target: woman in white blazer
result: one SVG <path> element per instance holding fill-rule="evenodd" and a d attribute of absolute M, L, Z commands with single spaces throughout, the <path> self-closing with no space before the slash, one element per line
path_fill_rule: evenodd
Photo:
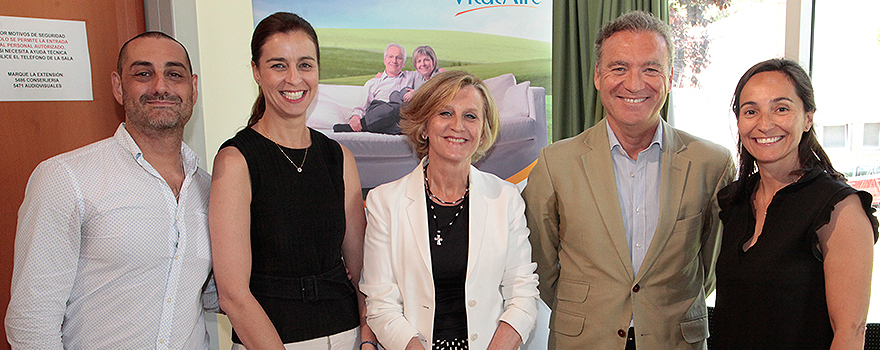
<path fill-rule="evenodd" d="M 364 268 L 360 288 L 366 296 L 367 321 L 385 349 L 516 349 L 526 340 L 536 321 L 537 280 L 524 215 L 524 203 L 516 187 L 490 174 L 479 171 L 471 165 L 491 146 L 497 136 L 499 123 L 496 106 L 484 83 L 472 75 L 459 71 L 449 71 L 437 75 L 420 88 L 401 112 L 401 128 L 423 161 L 412 173 L 396 181 L 374 188 L 367 197 L 368 222 L 365 240 Z"/>

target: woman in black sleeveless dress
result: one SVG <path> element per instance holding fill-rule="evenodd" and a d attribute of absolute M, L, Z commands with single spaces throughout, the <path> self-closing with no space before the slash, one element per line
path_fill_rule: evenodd
<path fill-rule="evenodd" d="M 357 349 L 362 335 L 365 340 L 376 340 L 367 327 L 359 328 L 363 321 L 363 296 L 355 290 L 362 266 L 365 219 L 359 181 L 354 159 L 350 151 L 324 135 L 305 126 L 306 111 L 317 93 L 319 64 L 317 36 L 313 28 L 299 16 L 288 13 L 276 13 L 266 18 L 256 27 L 252 42 L 252 69 L 260 92 L 247 127 L 222 145 L 215 161 L 209 210 L 215 276 L 221 305 L 233 326 L 233 349 Z"/>
<path fill-rule="evenodd" d="M 742 77 L 735 91 L 733 106 L 739 132 L 740 156 L 739 179 L 719 192 L 720 217 L 724 226 L 721 250 L 716 266 L 717 292 L 713 331 L 710 341 L 716 349 L 862 349 L 870 294 L 873 245 L 877 238 L 877 220 L 871 207 L 871 195 L 848 186 L 840 173 L 836 172 L 816 138 L 811 122 L 815 106 L 810 78 L 796 62 L 782 59 L 773 59 L 755 65 Z"/>

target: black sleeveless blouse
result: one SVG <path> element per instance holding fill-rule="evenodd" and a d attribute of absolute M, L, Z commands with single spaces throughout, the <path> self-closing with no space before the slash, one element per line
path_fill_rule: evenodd
<path fill-rule="evenodd" d="M 737 181 L 745 181 L 746 194 L 733 194 L 731 185 L 719 191 L 720 218 L 723 223 L 722 245 L 716 268 L 717 287 L 713 329 L 711 340 L 715 349 L 829 349 L 833 336 L 826 301 L 823 256 L 818 247 L 817 230 L 829 222 L 834 206 L 849 195 L 857 193 L 873 226 L 875 242 L 877 238 L 877 221 L 870 206 L 871 195 L 863 191 L 859 191 L 819 170 L 812 170 L 803 175 L 799 180 L 778 191 L 770 203 L 761 235 L 752 247 L 743 252 L 743 245 L 754 235 L 756 220 L 750 196 L 759 179 L 759 173 Z"/>
<path fill-rule="evenodd" d="M 346 276 L 341 250 L 345 229 L 343 155 L 339 143 L 310 128 L 312 144 L 308 149 L 293 149 L 282 147 L 285 156 L 276 144 L 251 128 L 246 128 L 223 144 L 220 149 L 229 146 L 236 147 L 246 159 L 251 181 L 251 246 L 252 254 L 251 291 L 274 325 L 284 343 L 296 342 L 339 333 L 359 326 L 359 315 L 355 289 Z M 291 161 L 301 166 L 303 172 L 298 172 Z M 241 342 L 233 331 L 233 342 Z"/>

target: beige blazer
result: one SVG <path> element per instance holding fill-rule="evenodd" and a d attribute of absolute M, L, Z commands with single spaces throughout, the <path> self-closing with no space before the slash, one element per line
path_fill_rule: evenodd
<path fill-rule="evenodd" d="M 624 349 L 626 333 L 632 316 L 637 336 L 636 344 L 639 349 L 700 349 L 706 347 L 705 339 L 709 336 L 705 298 L 714 288 L 714 263 L 720 244 L 720 226 L 716 193 L 734 179 L 734 165 L 729 151 L 722 147 L 677 130 L 663 122 L 663 149 L 661 155 L 660 217 L 656 231 L 640 270 L 634 275 L 620 208 L 605 119 L 576 137 L 554 143 L 542 150 L 524 191 L 534 259 L 538 264 L 541 297 L 551 308 L 549 349 Z"/>
<path fill-rule="evenodd" d="M 429 237 L 423 172 L 421 164 L 412 173 L 397 181 L 380 186 L 370 191 L 367 200 L 368 222 L 364 246 L 364 269 L 359 289 L 366 295 L 367 321 L 385 349 L 404 349 L 412 337 L 417 337 L 426 349 L 431 349 L 435 302 Z M 517 189 L 514 185 L 471 167 L 470 177 L 468 261 L 465 288 L 469 349 L 486 349 L 500 321 L 510 324 L 522 337 L 524 343 L 536 321 L 538 299 L 536 264 L 532 262 L 524 211 L 524 204 Z"/>

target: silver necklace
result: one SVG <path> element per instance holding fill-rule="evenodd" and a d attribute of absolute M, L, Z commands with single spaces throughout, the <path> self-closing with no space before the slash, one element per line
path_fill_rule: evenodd
<path fill-rule="evenodd" d="M 441 199 L 432 193 L 429 183 L 427 175 L 427 164 L 423 169 L 424 176 L 425 182 L 425 188 L 426 192 L 430 198 L 439 202 L 445 205 L 454 205 L 460 202 L 469 195 L 469 182 L 462 197 L 454 201 L 448 202 Z"/>
<path fill-rule="evenodd" d="M 297 166 L 286 153 L 277 142 L 274 141 L 268 133 L 267 134 L 268 138 L 272 141 L 290 163 L 292 165 L 298 170 L 296 171 L 300 173 L 302 172 L 302 168 L 306 159 L 309 147 L 306 148 L 301 165 Z"/>
<path fill-rule="evenodd" d="M 423 167 L 423 171 L 425 180 L 425 190 L 430 202 L 429 207 L 430 211 L 430 215 L 436 228 L 436 234 L 433 238 L 437 246 L 442 245 L 443 238 L 440 230 L 451 227 L 462 212 L 464 207 L 464 199 L 469 195 L 469 182 L 462 197 L 452 202 L 448 202 L 441 199 L 434 195 L 430 189 L 430 187 L 427 175 L 427 164 Z M 432 199 L 437 201 L 445 205 L 454 205 L 459 202 L 459 207 L 452 219 L 446 226 L 441 227 L 437 221 L 434 204 Z"/>
<path fill-rule="evenodd" d="M 462 212 L 464 207 L 463 198 L 459 200 L 462 201 L 452 220 L 445 227 L 441 227 L 437 221 L 437 217 L 435 212 L 435 208 L 433 202 L 429 205 L 430 211 L 430 215 L 434 224 L 437 228 L 435 237 L 433 238 L 437 246 L 442 245 L 443 238 L 441 234 L 441 230 L 447 228 L 451 227 Z M 466 198 L 467 194 L 466 192 L 465 196 Z"/>

